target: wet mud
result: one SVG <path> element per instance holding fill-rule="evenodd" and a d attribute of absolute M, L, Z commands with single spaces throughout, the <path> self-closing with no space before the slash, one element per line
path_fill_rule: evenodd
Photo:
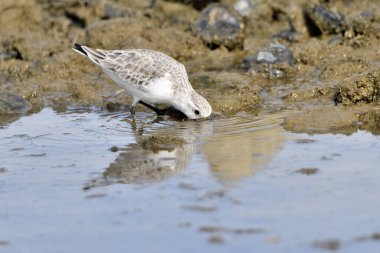
<path fill-rule="evenodd" d="M 318 107 L 325 115 L 324 119 L 332 118 L 342 111 L 330 108 L 339 105 L 345 107 L 343 114 L 352 121 L 356 120 L 355 114 L 356 110 L 365 111 L 379 106 L 380 94 L 379 68 L 380 56 L 378 41 L 380 34 L 380 15 L 376 1 L 312 1 L 295 0 L 286 5 L 281 1 L 226 0 L 208 5 L 206 1 L 177 1 L 151 0 L 121 2 L 117 1 L 91 1 L 3 0 L 0 4 L 0 24 L 0 92 L 9 92 L 24 98 L 31 104 L 34 112 L 48 106 L 61 110 L 71 106 L 92 106 L 105 107 L 118 87 L 95 66 L 72 51 L 71 46 L 76 41 L 93 47 L 111 49 L 145 48 L 162 51 L 184 63 L 194 87 L 209 100 L 215 111 L 227 115 L 245 112 L 255 115 L 260 111 L 274 111 L 284 109 L 296 110 L 297 115 L 304 114 L 303 121 L 297 122 L 296 131 L 309 131 L 309 125 L 314 124 L 307 116 L 312 107 Z M 290 63 L 284 62 L 270 49 L 272 44 L 285 49 L 291 54 Z M 131 102 L 128 96 L 121 96 L 115 100 L 123 105 Z M 341 122 L 329 122 L 332 132 L 340 127 Z M 323 125 L 319 131 L 324 131 L 329 126 Z"/>

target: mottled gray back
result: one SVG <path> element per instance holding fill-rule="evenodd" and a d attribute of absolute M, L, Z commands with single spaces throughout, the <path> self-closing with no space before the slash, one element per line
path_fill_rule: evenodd
<path fill-rule="evenodd" d="M 180 63 L 165 54 L 158 52 L 144 49 L 122 50 L 116 50 L 110 51 L 98 49 L 96 50 L 106 56 L 104 59 L 98 59 L 98 64 L 127 82 L 136 88 L 143 89 L 151 80 L 166 76 L 168 76 L 173 81 L 173 85 L 175 86 L 184 81 L 183 79 L 188 77 L 184 66 Z"/>

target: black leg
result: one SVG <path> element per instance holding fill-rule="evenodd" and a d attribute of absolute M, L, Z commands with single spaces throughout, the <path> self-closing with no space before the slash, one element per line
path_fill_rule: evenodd
<path fill-rule="evenodd" d="M 140 100 L 141 101 L 137 102 L 143 105 L 152 110 L 159 116 L 165 115 L 166 111 L 167 113 L 168 108 L 160 109 L 155 107 Z"/>
<path fill-rule="evenodd" d="M 139 103 L 145 106 L 153 111 L 159 116 L 168 115 L 174 118 L 181 120 L 187 118 L 187 117 L 185 114 L 178 110 L 173 107 L 169 107 L 161 109 L 155 107 L 142 101 L 139 101 Z"/>

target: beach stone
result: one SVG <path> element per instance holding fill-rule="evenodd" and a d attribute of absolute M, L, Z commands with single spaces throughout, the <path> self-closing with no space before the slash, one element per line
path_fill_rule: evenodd
<path fill-rule="evenodd" d="M 219 0 L 167 0 L 165 1 L 176 2 L 182 3 L 187 5 L 191 5 L 194 9 L 201 10 L 207 6 L 208 4 L 216 2 L 219 2 Z"/>
<path fill-rule="evenodd" d="M 263 49 L 259 51 L 254 55 L 248 56 L 243 59 L 242 64 L 243 68 L 254 73 L 267 73 L 270 77 L 274 77 L 279 78 L 286 76 L 291 72 L 295 65 L 295 60 L 291 51 L 289 48 L 281 44 L 271 44 L 270 46 Z"/>
<path fill-rule="evenodd" d="M 30 107 L 30 104 L 23 98 L 14 94 L 5 92 L 4 93 L 0 93 L 0 115 L 16 113 L 24 113 L 28 111 Z"/>
<path fill-rule="evenodd" d="M 214 49 L 220 46 L 224 46 L 231 50 L 236 48 L 243 49 L 244 34 L 244 30 L 245 26 L 242 16 L 240 16 L 238 12 L 229 6 L 224 4 L 214 3 L 216 4 L 211 4 L 201 12 L 200 16 L 195 25 L 195 30 L 197 34 L 206 44 L 209 48 Z"/>
<path fill-rule="evenodd" d="M 304 11 L 307 27 L 308 25 L 309 35 L 316 36 L 324 34 L 332 35 L 335 34 L 342 34 L 342 36 L 347 29 L 348 31 L 348 25 L 346 17 L 342 14 L 333 12 L 325 7 L 318 4 L 311 4 L 306 7 Z"/>

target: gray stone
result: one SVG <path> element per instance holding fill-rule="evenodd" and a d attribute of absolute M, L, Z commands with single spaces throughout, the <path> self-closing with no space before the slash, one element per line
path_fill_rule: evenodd
<path fill-rule="evenodd" d="M 27 112 L 30 108 L 30 104 L 23 98 L 11 93 L 0 93 L 0 115 L 18 113 L 23 113 Z"/>
<path fill-rule="evenodd" d="M 242 18 L 237 11 L 227 5 L 223 4 L 211 4 L 201 12 L 201 14 L 195 25 L 195 30 L 197 34 L 211 49 L 216 48 L 222 45 L 229 49 L 242 48 L 244 39 L 244 31 L 245 25 Z"/>
<path fill-rule="evenodd" d="M 305 16 L 306 22 L 309 32 L 310 36 L 317 36 L 323 34 L 344 34 L 344 32 L 348 30 L 348 24 L 344 15 L 340 13 L 335 13 L 324 7 L 320 5 L 316 4 L 312 4 L 305 8 Z"/>
<path fill-rule="evenodd" d="M 254 55 L 248 56 L 243 59 L 242 66 L 245 70 L 249 70 L 255 73 L 268 73 L 270 77 L 274 77 L 279 78 L 283 77 L 288 76 L 289 72 L 293 69 L 295 64 L 295 60 L 291 51 L 289 48 L 281 44 L 271 44 L 270 46 L 258 52 Z"/>

